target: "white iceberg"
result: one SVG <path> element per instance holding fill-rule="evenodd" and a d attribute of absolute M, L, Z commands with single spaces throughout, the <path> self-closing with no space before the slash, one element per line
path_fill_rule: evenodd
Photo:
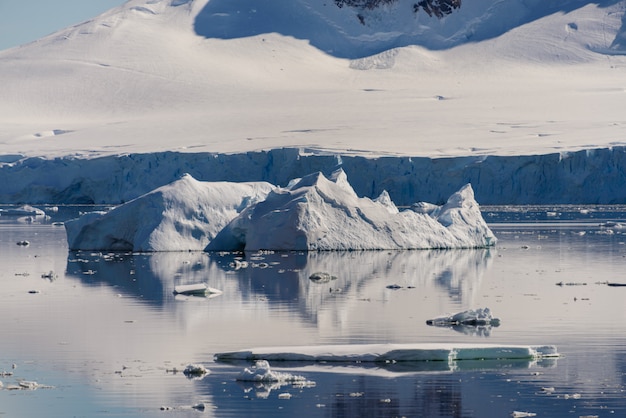
<path fill-rule="evenodd" d="M 520 345 L 515 345 L 444 343 L 420 343 L 416 344 L 374 344 L 352 345 L 332 345 L 288 347 L 262 347 L 215 354 L 215 361 L 252 360 L 281 361 L 346 362 L 359 362 L 363 363 L 390 362 L 442 361 L 451 362 L 470 360 L 521 360 L 546 358 L 559 356 L 556 347 L 551 345 L 538 346 Z"/>
<path fill-rule="evenodd" d="M 287 187 L 273 189 L 265 199 L 245 209 L 207 245 L 207 251 L 308 250 L 377 250 L 400 249 L 467 248 L 480 248 L 495 245 L 496 239 L 482 217 L 471 186 L 467 184 L 451 196 L 446 204 L 434 210 L 430 214 L 418 213 L 412 210 L 399 211 L 386 194 L 375 200 L 358 197 L 348 182 L 346 174 L 341 169 L 336 171 L 328 178 L 318 172 L 291 182 Z"/>
<path fill-rule="evenodd" d="M 265 182 L 236 183 L 230 182 L 199 182 L 189 174 L 185 174 L 178 180 L 154 190 L 108 212 L 93 212 L 65 223 L 69 248 L 73 250 L 155 251 L 202 251 L 216 234 L 245 207 L 264 198 L 274 186 Z"/>
<path fill-rule="evenodd" d="M 399 211 L 386 192 L 374 200 L 358 197 L 350 185 L 343 170 L 337 170 L 328 178 L 318 172 L 293 181 L 286 188 L 277 188 L 266 182 L 247 183 L 201 182 L 188 175 L 107 212 L 93 212 L 65 223 L 69 247 L 73 250 L 164 251 L 313 250 L 364 250 L 454 248 L 480 248 L 494 245 L 497 240 L 483 219 L 469 183 L 451 196 L 445 205 L 438 207 L 428 214 L 407 210 Z"/>

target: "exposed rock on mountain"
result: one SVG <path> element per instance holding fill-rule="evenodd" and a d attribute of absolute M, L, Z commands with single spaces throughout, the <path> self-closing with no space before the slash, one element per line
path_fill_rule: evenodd
<path fill-rule="evenodd" d="M 433 15 L 441 19 L 446 15 L 450 14 L 456 9 L 460 9 L 462 1 L 460 0 L 422 0 L 414 5 L 414 10 L 416 13 L 420 11 L 420 9 L 424 10 L 428 15 L 432 17 Z"/>

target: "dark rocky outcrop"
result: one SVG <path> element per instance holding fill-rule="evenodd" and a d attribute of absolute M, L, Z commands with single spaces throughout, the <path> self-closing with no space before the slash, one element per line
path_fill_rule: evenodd
<path fill-rule="evenodd" d="M 414 5 L 414 12 L 417 13 L 421 10 L 425 11 L 430 17 L 435 16 L 441 19 L 445 16 L 451 14 L 455 9 L 459 9 L 461 6 L 462 0 L 422 0 L 415 4 Z"/>

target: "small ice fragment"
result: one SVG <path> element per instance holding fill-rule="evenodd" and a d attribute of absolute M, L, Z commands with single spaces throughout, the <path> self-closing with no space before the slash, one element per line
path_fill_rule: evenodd
<path fill-rule="evenodd" d="M 196 283 L 198 284 L 183 285 L 175 286 L 174 294 L 193 295 L 198 295 L 202 296 L 207 295 L 217 295 L 222 294 L 222 291 L 208 286 L 206 283 Z"/>
<path fill-rule="evenodd" d="M 514 418 L 532 417 L 536 416 L 536 413 L 520 411 L 515 411 L 510 415 Z"/>
<path fill-rule="evenodd" d="M 490 325 L 496 327 L 500 325 L 500 319 L 493 317 L 489 308 L 478 308 L 480 309 L 463 311 L 452 315 L 438 317 L 425 321 L 429 325 L 439 326 L 460 325 L 471 325 L 475 326 L 486 325 Z"/>
<path fill-rule="evenodd" d="M 309 279 L 314 282 L 319 283 L 326 283 L 332 281 L 330 280 L 335 280 L 338 278 L 335 276 L 333 276 L 326 272 L 315 272 L 309 276 Z"/>
<path fill-rule="evenodd" d="M 267 382 L 302 382 L 307 380 L 303 377 L 287 373 L 277 372 L 271 370 L 269 362 L 265 360 L 257 360 L 254 367 L 244 369 L 237 378 L 238 381 Z"/>
<path fill-rule="evenodd" d="M 20 381 L 19 384 L 20 387 L 26 389 L 34 390 L 35 389 L 39 386 L 37 382 L 31 381 Z"/>
<path fill-rule="evenodd" d="M 278 399 L 287 399 L 287 400 L 291 398 L 293 396 L 289 393 L 282 393 L 278 395 Z"/>
<path fill-rule="evenodd" d="M 190 377 L 200 377 L 205 375 L 210 372 L 209 371 L 209 370 L 205 368 L 206 367 L 200 364 L 189 364 L 184 370 L 183 372 L 185 376 Z"/>
<path fill-rule="evenodd" d="M 241 261 L 236 259 L 229 265 L 236 270 L 247 268 L 249 265 L 248 261 L 242 260 Z"/>

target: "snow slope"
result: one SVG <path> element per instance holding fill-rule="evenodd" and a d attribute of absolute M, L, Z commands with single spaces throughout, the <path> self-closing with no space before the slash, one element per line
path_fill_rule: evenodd
<path fill-rule="evenodd" d="M 468 161 L 457 157 L 474 157 L 473 171 L 480 161 L 494 157 L 565 155 L 597 148 L 617 149 L 625 143 L 626 68 L 623 1 L 563 2 L 474 0 L 440 19 L 421 10 L 405 12 L 412 2 L 402 0 L 371 10 L 308 0 L 285 1 L 219 0 L 131 0 L 124 5 L 84 23 L 23 46 L 0 52 L 0 194 L 3 202 L 76 201 L 127 201 L 173 180 L 195 161 L 204 158 L 214 164 L 215 154 L 238 154 L 237 181 L 268 180 L 286 176 L 275 161 L 265 165 L 261 179 L 253 159 L 266 157 L 265 151 L 292 147 L 287 164 L 294 167 L 302 156 L 402 157 L 395 164 L 406 164 L 406 157 L 424 157 L 432 161 L 412 168 L 447 165 L 442 171 L 455 170 Z M 550 200 L 568 201 L 570 196 L 558 190 L 577 190 L 577 184 L 594 183 L 593 171 L 576 172 L 572 177 L 564 166 L 544 177 L 536 174 L 551 170 L 553 158 L 536 157 L 541 166 L 530 173 L 523 162 L 513 174 L 525 181 L 502 186 L 503 173 L 460 174 L 453 181 L 440 176 L 423 190 L 429 196 L 442 189 L 443 199 L 470 180 L 482 204 L 485 197 L 507 199 L 550 177 L 563 183 L 546 185 Z M 398 188 L 386 187 L 398 204 L 416 177 L 392 177 Z M 599 195 L 575 192 L 592 201 L 626 201 L 624 192 L 614 197 L 612 189 Z M 164 161 L 170 163 L 164 176 L 155 177 L 140 172 Z M 359 194 L 375 197 L 380 187 L 355 187 Z M 345 170 L 354 181 L 365 175 L 371 164 L 356 171 Z M 509 170 L 509 160 L 494 160 L 493 169 Z M 308 168 L 288 176 L 299 177 L 316 170 Z M 135 169 L 128 160 L 147 162 Z M 367 177 L 362 182 L 386 181 Z"/>

